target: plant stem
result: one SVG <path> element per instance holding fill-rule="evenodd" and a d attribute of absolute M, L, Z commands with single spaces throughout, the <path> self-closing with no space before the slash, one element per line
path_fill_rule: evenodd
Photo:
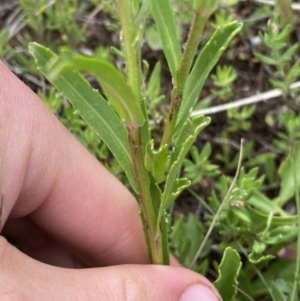
<path fill-rule="evenodd" d="M 182 99 L 182 95 L 178 94 L 176 87 L 174 87 L 172 92 L 171 95 L 171 101 L 169 113 L 168 118 L 166 122 L 166 125 L 160 145 L 161 147 L 167 144 L 169 145 L 172 139 L 172 137 L 175 131 L 176 123 Z"/>
<path fill-rule="evenodd" d="M 122 26 L 122 29 L 120 33 L 120 40 L 124 43 L 125 53 L 126 51 L 127 68 L 128 82 L 137 98 L 140 99 L 140 85 L 141 81 L 140 74 L 140 59 L 141 55 L 140 46 L 140 41 L 138 41 L 138 32 L 136 28 L 135 22 L 133 22 L 133 17 L 131 11 L 131 5 L 129 0 L 116 0 L 117 5 Z"/>
<path fill-rule="evenodd" d="M 200 42 L 200 37 L 203 31 L 207 18 L 208 17 L 201 14 L 201 10 L 196 10 L 194 16 L 191 27 L 189 32 L 185 50 L 177 73 L 177 79 L 174 85 L 171 95 L 171 101 L 169 114 L 165 129 L 161 143 L 161 147 L 166 144 L 170 144 L 173 135 L 175 131 L 177 119 L 179 111 L 183 96 L 183 92 L 185 84 L 197 50 L 198 46 Z"/>
<path fill-rule="evenodd" d="M 189 33 L 185 49 L 183 55 L 181 63 L 178 70 L 177 77 L 177 89 L 179 94 L 183 93 L 184 86 L 186 81 L 194 59 L 198 46 L 201 40 L 200 38 L 202 34 L 207 18 L 208 17 L 202 15 L 200 10 L 196 10 L 193 19 Z"/>
<path fill-rule="evenodd" d="M 150 260 L 155 264 L 163 264 L 162 235 L 156 235 L 156 217 L 152 201 L 152 198 L 150 190 L 150 183 L 149 179 L 148 174 L 144 166 L 144 157 L 142 144 L 141 127 L 132 127 L 128 127 L 129 136 L 129 140 L 131 149 L 132 159 L 139 193 L 138 197 L 140 202 L 141 209 L 143 213 L 145 225 L 145 231 L 147 231 L 149 235 L 150 247 Z"/>
<path fill-rule="evenodd" d="M 150 180 L 144 164 L 144 156 L 142 138 L 142 127 L 134 124 L 127 124 L 131 154 L 138 191 L 138 201 L 142 212 L 141 219 L 144 227 L 145 238 L 148 245 L 148 248 L 150 260 L 153 264 L 163 264 L 162 235 L 156 235 L 156 215 L 154 209 L 150 187 Z M 120 35 L 125 49 L 127 64 L 128 83 L 140 102 L 141 97 L 141 81 L 141 38 L 139 40 L 137 26 L 133 20 L 130 0 L 116 0 L 117 5 L 122 26 L 122 30 Z"/>
<path fill-rule="evenodd" d="M 299 282 L 300 272 L 300 202 L 299 189 L 297 186 L 297 173 L 295 161 L 293 158 L 293 148 L 290 155 L 292 161 L 294 180 L 294 184 L 297 189 L 296 188 L 295 197 L 297 210 L 298 222 L 298 227 L 297 246 L 297 254 L 295 271 L 294 278 L 293 288 L 292 292 L 291 301 L 292 301 L 296 300 L 297 290 Z"/>
<path fill-rule="evenodd" d="M 291 4 L 292 6 L 292 0 L 276 0 L 276 6 L 277 12 L 280 16 L 281 17 L 280 22 L 281 22 L 281 26 L 284 27 L 289 24 L 292 24 L 293 22 L 293 14 Z"/>

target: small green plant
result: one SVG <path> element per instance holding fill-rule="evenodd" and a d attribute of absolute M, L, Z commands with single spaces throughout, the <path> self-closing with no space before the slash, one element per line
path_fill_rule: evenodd
<path fill-rule="evenodd" d="M 220 10 L 222 11 L 218 11 L 215 15 L 215 20 L 213 24 L 212 23 L 213 28 L 222 27 L 227 26 L 225 25 L 235 20 L 236 19 L 235 15 L 224 10 Z"/>
<path fill-rule="evenodd" d="M 216 73 L 211 76 L 215 88 L 211 89 L 212 94 L 223 101 L 227 101 L 231 100 L 234 94 L 234 88 L 233 86 L 238 76 L 237 72 L 230 66 L 222 66 L 218 65 L 216 69 Z M 236 132 L 240 130 L 248 131 L 251 127 L 251 123 L 249 120 L 255 112 L 256 108 L 255 106 L 244 106 L 246 107 L 230 109 L 227 111 L 228 121 L 228 132 Z M 225 131 L 222 135 L 229 136 Z"/>
<path fill-rule="evenodd" d="M 76 22 L 75 17 L 80 9 L 79 5 L 78 0 L 56 0 L 52 1 L 44 0 L 20 0 L 20 4 L 26 14 L 26 23 L 38 33 L 41 34 L 47 33 L 49 40 L 49 33 L 55 31 L 60 33 L 62 40 L 67 41 L 80 41 L 84 39 L 84 34 L 79 28 Z"/>
<path fill-rule="evenodd" d="M 233 95 L 233 85 L 238 76 L 237 72 L 230 66 L 222 66 L 218 65 L 216 69 L 216 73 L 211 76 L 211 77 L 216 88 L 212 89 L 211 91 L 215 96 L 224 101 L 228 101 Z"/>
<path fill-rule="evenodd" d="M 299 129 L 300 125 L 300 115 L 293 111 L 289 111 L 284 114 L 278 114 L 276 117 L 278 123 L 282 129 L 282 130 L 277 133 L 278 138 L 273 141 L 276 146 L 284 151 L 284 153 L 289 154 L 291 149 L 291 146 L 296 143 L 300 140 L 300 133 Z"/>
<path fill-rule="evenodd" d="M 193 146 L 191 147 L 190 152 L 191 158 L 192 160 L 188 159 L 184 159 L 183 164 L 185 175 L 192 183 L 200 182 L 203 177 L 214 177 L 220 173 L 218 166 L 210 163 L 208 159 L 212 151 L 210 143 L 206 143 L 203 147 L 200 153 L 197 147 Z"/>
<path fill-rule="evenodd" d="M 4 29 L 0 31 L 0 55 L 4 57 L 10 50 L 10 48 L 7 43 L 7 41 L 9 37 L 9 30 L 8 28 L 4 28 Z"/>
<path fill-rule="evenodd" d="M 290 37 L 292 28 L 291 24 L 286 25 L 281 31 L 280 27 L 278 17 L 276 18 L 270 19 L 267 25 L 267 30 L 264 34 L 260 32 L 259 36 L 262 42 L 270 51 L 270 55 L 265 55 L 257 52 L 255 55 L 261 62 L 274 68 L 274 76 L 269 80 L 272 86 L 281 90 L 285 93 L 290 93 L 290 86 L 300 75 L 300 62 L 298 59 L 291 67 L 290 65 L 291 59 L 295 56 L 299 49 L 299 43 L 296 43 L 290 46 Z"/>

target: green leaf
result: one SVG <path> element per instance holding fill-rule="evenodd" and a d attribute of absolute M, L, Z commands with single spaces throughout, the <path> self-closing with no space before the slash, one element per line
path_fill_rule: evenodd
<path fill-rule="evenodd" d="M 251 223 L 251 218 L 248 213 L 246 209 L 244 208 L 237 208 L 233 207 L 232 209 L 231 207 L 231 210 L 235 217 L 238 218 L 244 222 L 242 223 L 249 224 Z"/>
<path fill-rule="evenodd" d="M 297 60 L 292 66 L 288 72 L 285 78 L 286 85 L 287 85 L 289 89 L 290 91 L 290 87 L 289 85 L 295 81 L 299 76 L 300 78 L 300 60 Z"/>
<path fill-rule="evenodd" d="M 174 20 L 172 11 L 170 3 L 170 0 L 150 0 L 152 13 L 162 44 L 163 48 L 168 64 L 170 70 L 173 78 L 176 79 L 177 75 L 177 71 L 181 60 L 182 55 L 178 38 Z"/>
<path fill-rule="evenodd" d="M 165 265 L 170 265 L 169 244 L 168 235 L 165 234 L 168 233 L 168 229 L 169 217 L 166 211 L 164 211 L 162 220 L 161 221 L 162 238 L 163 259 L 164 266 Z"/>
<path fill-rule="evenodd" d="M 9 34 L 10 32 L 8 27 L 4 28 L 4 29 L 0 31 L 0 55 L 3 56 L 5 55 L 7 50 L 9 47 L 7 42 L 9 38 Z M 5 53 L 4 51 L 5 49 Z"/>
<path fill-rule="evenodd" d="M 101 139 L 105 142 L 118 161 L 125 172 L 132 187 L 136 191 L 136 186 L 134 173 L 131 161 L 130 149 L 128 140 L 123 138 L 128 136 L 126 128 L 120 119 L 109 105 L 105 99 L 100 95 L 98 91 L 92 89 L 89 83 L 77 72 L 65 70 L 59 74 L 57 78 L 50 81 L 57 89 L 60 92 L 69 100 L 80 115 L 98 134 Z M 35 59 L 39 70 L 48 78 L 48 75 L 45 68 L 48 62 L 56 58 L 56 55 L 46 48 L 36 43 L 29 43 L 29 51 Z"/>
<path fill-rule="evenodd" d="M 147 94 L 149 95 L 150 99 L 150 101 L 153 101 L 157 96 L 158 98 L 159 94 L 161 86 L 160 78 L 161 76 L 161 63 L 159 62 L 157 62 L 151 74 L 148 85 L 147 90 Z"/>
<path fill-rule="evenodd" d="M 171 153 L 170 166 L 176 161 L 183 147 L 186 143 L 192 136 L 193 138 L 191 139 L 196 139 L 196 137 L 200 132 L 202 130 L 207 126 L 208 126 L 210 122 L 210 118 L 209 117 L 201 116 L 196 116 L 198 117 L 188 118 L 186 121 L 180 131 L 177 138 L 176 137 L 175 145 Z M 194 132 L 197 128 L 198 133 Z"/>
<path fill-rule="evenodd" d="M 264 252 L 266 248 L 266 244 L 263 243 L 259 241 L 254 241 L 252 248 L 252 252 L 254 252 L 258 254 L 262 254 Z"/>
<path fill-rule="evenodd" d="M 298 233 L 298 227 L 295 226 L 283 225 L 273 229 L 266 234 L 262 234 L 260 239 L 266 244 L 272 244 L 270 245 L 281 243 L 286 243 L 290 242 L 296 238 Z"/>
<path fill-rule="evenodd" d="M 194 106 L 197 101 L 203 86 L 209 74 L 218 61 L 220 57 L 224 51 L 228 46 L 230 42 L 236 34 L 240 31 L 242 27 L 242 23 L 237 22 L 233 22 L 222 28 L 218 27 L 215 32 L 211 38 L 204 47 L 197 59 L 195 64 L 187 80 L 184 91 L 182 103 L 179 112 L 178 120 L 176 128 L 178 132 L 181 129 L 182 125 L 192 110 Z"/>
<path fill-rule="evenodd" d="M 188 216 L 181 215 L 178 219 L 175 220 L 172 229 L 171 235 L 172 239 L 171 240 L 176 250 L 176 254 L 178 252 L 185 266 L 190 266 L 199 248 L 204 237 L 205 231 L 203 224 L 198 219 L 195 214 L 188 214 Z M 208 240 L 203 251 L 204 251 L 201 255 L 204 257 L 210 252 L 211 240 Z"/>
<path fill-rule="evenodd" d="M 120 73 L 111 63 L 104 59 L 100 58 L 88 57 L 76 54 L 77 53 L 66 51 L 62 54 L 62 58 L 60 57 L 50 62 L 48 77 L 50 76 L 50 79 L 55 79 L 59 73 L 65 70 L 77 69 L 91 73 L 96 77 L 99 82 L 112 106 L 121 118 L 125 121 L 127 125 L 142 125 L 144 121 L 144 116 L 141 109 L 139 101 L 134 94 L 122 75 Z"/>
<path fill-rule="evenodd" d="M 187 178 L 179 178 L 181 179 L 176 179 L 173 185 L 172 190 L 172 191 L 167 198 L 166 203 L 166 208 L 168 208 L 173 203 L 183 190 L 189 187 L 191 183 Z"/>
<path fill-rule="evenodd" d="M 158 216 L 159 211 L 162 197 L 162 192 L 160 188 L 156 182 L 156 181 L 152 175 L 150 173 L 149 177 L 150 183 L 150 190 L 153 206 L 155 212 L 155 216 Z"/>
<path fill-rule="evenodd" d="M 292 287 L 290 283 L 284 279 L 279 278 L 272 281 L 271 280 L 270 287 L 270 292 L 273 301 L 291 301 L 292 299 Z"/>
<path fill-rule="evenodd" d="M 150 140 L 147 144 L 146 146 L 145 161 L 145 166 L 148 171 L 152 174 L 158 184 L 162 182 L 164 180 L 164 176 L 167 168 L 168 144 L 162 147 L 158 150 L 154 150 L 154 140 Z"/>
<path fill-rule="evenodd" d="M 275 258 L 275 256 L 269 254 L 265 256 L 261 254 L 253 252 L 251 252 L 248 257 L 249 261 L 252 263 L 256 264 L 269 261 Z"/>
<path fill-rule="evenodd" d="M 275 226 L 286 225 L 292 225 L 298 222 L 298 216 L 296 215 L 292 215 L 294 216 L 282 216 L 284 217 L 277 216 L 273 216 L 271 221 L 271 225 L 277 225 Z M 251 214 L 251 216 L 254 220 L 254 218 L 260 221 L 265 225 L 267 221 L 269 216 L 266 214 L 255 209 L 251 207 L 247 207 L 248 210 Z"/>
<path fill-rule="evenodd" d="M 275 88 L 279 89 L 285 93 L 288 91 L 289 87 L 289 85 L 288 85 L 284 82 L 281 81 L 283 80 L 279 80 L 271 79 L 270 77 L 269 81 L 271 85 Z"/>
<path fill-rule="evenodd" d="M 279 62 L 276 60 L 270 57 L 263 55 L 259 53 L 254 53 L 256 58 L 263 63 L 264 63 L 268 65 L 276 65 L 274 66 L 278 65 Z"/>
<path fill-rule="evenodd" d="M 273 261 L 268 264 L 268 268 L 262 271 L 263 282 L 261 277 L 257 277 L 251 280 L 251 295 L 254 300 L 261 300 L 262 294 L 263 291 L 267 293 L 266 284 L 269 288 L 271 282 L 275 279 L 283 279 L 288 282 L 293 283 L 294 279 L 295 264 L 295 260 L 278 258 L 278 257 Z M 282 301 L 285 299 L 278 299 L 275 301 Z M 289 297 L 287 300 L 290 301 Z"/>
<path fill-rule="evenodd" d="M 285 216 L 289 216 L 289 214 L 282 209 L 276 202 L 271 200 L 264 194 L 257 190 L 254 190 L 251 196 L 247 201 L 247 204 L 251 205 L 255 208 L 259 209 L 262 213 L 268 214 L 271 212 L 278 215 Z"/>
<path fill-rule="evenodd" d="M 288 24 L 281 32 L 274 34 L 273 35 L 274 40 L 278 42 L 279 41 L 286 43 L 289 38 L 289 37 L 291 33 L 292 28 L 292 24 Z M 274 26 L 273 28 L 274 23 L 271 21 L 273 20 L 269 20 L 268 22 L 268 26 L 270 30 L 273 30 Z"/>
<path fill-rule="evenodd" d="M 159 35 L 154 24 L 152 26 L 148 26 L 145 31 L 145 39 L 151 50 L 155 51 L 162 50 L 162 43 Z"/>
<path fill-rule="evenodd" d="M 291 61 L 292 59 L 292 58 L 299 49 L 300 45 L 297 43 L 289 47 L 288 48 L 285 53 L 283 53 L 281 57 L 282 61 L 287 62 Z"/>
<path fill-rule="evenodd" d="M 279 204 L 282 205 L 286 203 L 295 193 L 296 189 L 299 189 L 300 185 L 300 174 L 299 170 L 300 162 L 300 141 L 294 145 L 292 156 L 291 154 L 284 160 L 280 166 L 279 171 L 279 175 L 281 179 L 281 186 L 279 196 Z M 296 174 L 296 180 L 295 177 L 295 172 Z"/>
<path fill-rule="evenodd" d="M 236 293 L 235 285 L 236 287 L 238 284 L 237 278 L 242 264 L 238 252 L 234 249 L 230 247 L 226 247 L 223 257 L 218 269 L 219 274 L 218 279 L 213 283 L 218 290 L 223 300 L 224 301 L 232 301 Z"/>
<path fill-rule="evenodd" d="M 202 116 L 198 116 L 187 120 L 184 125 L 176 140 L 175 145 L 171 153 L 170 164 L 170 170 L 169 170 L 163 195 L 163 204 L 167 197 L 171 193 L 173 184 L 179 173 L 183 160 L 202 129 L 203 130 L 210 122 L 210 118 Z"/>
<path fill-rule="evenodd" d="M 210 123 L 210 117 L 198 116 L 191 119 L 189 118 L 185 123 L 181 131 L 178 136 L 173 149 L 171 153 L 170 164 L 170 169 L 168 173 L 164 190 L 160 209 L 157 221 L 157 225 L 159 225 L 162 215 L 163 211 L 167 208 L 169 195 L 174 192 L 174 183 L 178 175 L 184 159 L 187 153 L 192 145 L 196 139 L 201 130 L 202 130 Z"/>

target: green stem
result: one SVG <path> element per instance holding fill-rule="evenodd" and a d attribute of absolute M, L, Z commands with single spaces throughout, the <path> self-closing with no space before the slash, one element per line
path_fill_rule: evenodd
<path fill-rule="evenodd" d="M 150 181 L 146 170 L 144 164 L 144 156 L 143 152 L 142 141 L 141 128 L 132 126 L 128 128 L 132 159 L 139 193 L 138 197 L 140 205 L 143 215 L 144 223 L 145 235 L 149 237 L 150 247 L 150 260 L 155 264 L 163 264 L 162 235 L 156 235 L 156 217 L 152 201 L 152 198 L 150 188 Z"/>
<path fill-rule="evenodd" d="M 156 235 L 156 222 L 157 218 L 154 209 L 150 188 L 150 180 L 144 164 L 144 156 L 142 138 L 142 127 L 133 124 L 127 125 L 131 154 L 138 191 L 138 201 L 142 212 L 141 217 L 149 254 L 150 261 L 155 264 L 163 264 L 163 258 L 162 235 Z M 127 68 L 128 82 L 133 92 L 137 97 L 140 102 L 141 96 L 141 44 L 142 40 L 138 37 L 138 27 L 133 20 L 133 18 L 131 7 L 131 0 L 116 0 L 117 5 L 122 26 L 122 30 L 120 35 L 125 49 L 127 64 Z"/>
<path fill-rule="evenodd" d="M 201 40 L 200 38 L 203 32 L 204 27 L 207 20 L 207 16 L 203 16 L 198 9 L 195 13 L 191 26 L 188 37 L 185 50 L 184 51 L 181 63 L 178 70 L 177 77 L 177 85 L 178 93 L 182 95 L 184 87 L 186 81 L 194 59 L 198 46 Z"/>
<path fill-rule="evenodd" d="M 169 114 L 162 140 L 160 145 L 170 144 L 172 138 L 175 131 L 177 119 L 179 111 L 183 96 L 183 90 L 191 68 L 197 49 L 201 39 L 200 38 L 204 28 L 208 16 L 203 16 L 200 10 L 196 10 L 189 33 L 185 49 L 183 55 L 182 60 L 177 73 L 177 79 L 174 85 L 171 95 L 171 101 Z"/>
<path fill-rule="evenodd" d="M 133 19 L 131 8 L 131 4 L 129 0 L 116 0 L 117 5 L 122 26 L 122 30 L 120 33 L 120 38 L 124 45 L 126 56 L 127 64 L 127 68 L 128 82 L 132 89 L 135 95 L 140 99 L 140 80 L 141 82 L 140 73 L 140 66 L 141 62 L 140 59 L 141 55 L 140 46 L 140 41 L 138 41 L 138 33 L 137 28 Z"/>
<path fill-rule="evenodd" d="M 276 0 L 275 7 L 276 5 L 277 12 L 280 16 L 281 27 L 283 28 L 284 27 L 289 24 L 292 24 L 293 22 L 293 13 L 291 5 L 292 4 L 292 0 Z"/>
<path fill-rule="evenodd" d="M 295 272 L 294 277 L 294 281 L 292 293 L 291 300 L 292 301 L 296 300 L 296 297 L 298 289 L 300 273 L 300 202 L 299 189 L 297 186 L 297 171 L 295 165 L 296 167 L 293 157 L 293 149 L 291 152 L 291 157 L 293 169 L 294 179 L 294 183 L 295 187 L 297 187 L 295 194 L 296 203 L 298 220 L 298 228 L 297 247 L 297 254 Z"/>
<path fill-rule="evenodd" d="M 178 94 L 176 87 L 174 87 L 172 92 L 171 95 L 171 101 L 169 113 L 162 139 L 160 145 L 161 147 L 167 144 L 169 145 L 172 139 L 172 137 L 175 131 L 176 123 L 182 99 L 182 95 Z"/>

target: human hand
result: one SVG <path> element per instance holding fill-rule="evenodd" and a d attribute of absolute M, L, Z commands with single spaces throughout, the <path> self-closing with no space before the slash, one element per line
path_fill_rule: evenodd
<path fill-rule="evenodd" d="M 221 299 L 209 281 L 200 275 L 183 268 L 149 265 L 141 224 L 139 219 L 137 203 L 127 189 L 98 162 L 58 121 L 33 92 L 19 80 L 0 61 L 0 190 L 3 194 L 2 215 L 0 221 L 0 230 L 3 226 L 3 233 L 16 240 L 23 252 L 9 244 L 4 238 L 0 236 L 0 300 L 37 301 L 69 300 L 76 301 L 82 300 L 127 301 L 141 300 L 162 301 L 213 301 Z"/>

